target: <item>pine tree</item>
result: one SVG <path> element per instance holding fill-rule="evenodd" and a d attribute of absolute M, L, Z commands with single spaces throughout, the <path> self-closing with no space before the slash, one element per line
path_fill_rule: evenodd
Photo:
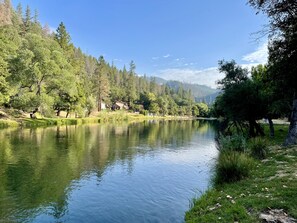
<path fill-rule="evenodd" d="M 136 85 L 136 81 L 135 72 L 136 66 L 133 60 L 132 62 L 131 60 L 130 64 L 128 80 L 127 89 L 127 95 L 129 106 L 132 106 L 134 102 L 137 98 Z"/>
<path fill-rule="evenodd" d="M 35 8 L 34 14 L 34 18 L 32 19 L 34 19 L 33 21 L 36 25 L 38 22 L 38 17 L 39 15 L 37 10 Z"/>
<path fill-rule="evenodd" d="M 25 13 L 24 22 L 23 20 L 25 31 L 26 32 L 28 32 L 30 28 L 32 20 L 31 14 L 31 10 L 29 6 L 27 5 Z"/>
<path fill-rule="evenodd" d="M 23 23 L 22 18 L 23 20 L 23 11 L 22 4 L 20 3 L 17 5 L 16 12 L 18 18 L 19 24 L 22 24 Z"/>
<path fill-rule="evenodd" d="M 55 39 L 59 44 L 63 50 L 68 50 L 69 48 L 70 43 L 71 39 L 71 38 L 68 32 L 67 31 L 65 26 L 63 22 L 61 22 L 58 27 L 56 31 L 55 38 Z"/>
<path fill-rule="evenodd" d="M 100 56 L 97 66 L 97 67 L 95 70 L 95 75 L 97 80 L 96 82 L 95 89 L 97 95 L 98 111 L 101 111 L 102 107 L 102 102 L 105 101 L 105 103 L 108 99 L 110 93 L 110 89 L 109 82 L 107 75 L 107 68 L 106 63 L 103 56 Z"/>

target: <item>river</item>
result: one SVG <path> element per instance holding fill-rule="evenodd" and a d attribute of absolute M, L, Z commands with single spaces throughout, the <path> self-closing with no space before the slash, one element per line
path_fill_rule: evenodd
<path fill-rule="evenodd" d="M 189 208 L 192 198 L 201 195 L 210 185 L 211 170 L 217 155 L 214 138 L 216 131 L 210 122 L 198 121 L 146 121 L 142 123 L 123 124 L 102 124 L 71 126 L 58 126 L 45 128 L 25 129 L 0 129 L 0 222 L 67 222 L 114 223 L 155 222 L 166 223 L 183 222 L 185 213 Z"/>

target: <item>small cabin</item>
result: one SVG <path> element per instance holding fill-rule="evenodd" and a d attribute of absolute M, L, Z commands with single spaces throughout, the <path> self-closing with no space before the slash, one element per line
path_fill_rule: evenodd
<path fill-rule="evenodd" d="M 117 102 L 112 105 L 112 110 L 128 110 L 129 108 L 129 106 L 125 103 L 121 102 Z"/>

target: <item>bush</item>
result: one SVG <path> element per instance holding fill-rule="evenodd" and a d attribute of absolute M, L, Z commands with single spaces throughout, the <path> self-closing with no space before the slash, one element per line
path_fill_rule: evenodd
<path fill-rule="evenodd" d="M 218 140 L 218 149 L 221 151 L 230 151 L 245 152 L 245 151 L 247 147 L 246 140 L 244 136 L 240 135 L 233 135 L 231 136 L 220 136 L 220 138 Z"/>
<path fill-rule="evenodd" d="M 214 181 L 214 185 L 219 185 L 225 183 L 235 182 L 249 176 L 251 168 L 253 167 L 254 161 L 252 158 L 247 155 L 246 154 L 234 151 L 225 151 L 220 153 L 217 163 L 215 167 L 215 173 L 213 181 Z"/>
<path fill-rule="evenodd" d="M 265 159 L 267 154 L 268 148 L 268 143 L 265 139 L 258 137 L 257 138 L 251 139 L 249 143 L 249 148 L 251 156 L 257 159 Z"/>

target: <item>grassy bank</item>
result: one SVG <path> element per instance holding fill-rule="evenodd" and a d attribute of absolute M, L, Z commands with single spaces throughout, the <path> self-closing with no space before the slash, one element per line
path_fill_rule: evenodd
<path fill-rule="evenodd" d="M 0 128 L 15 127 L 41 127 L 45 126 L 66 125 L 78 125 L 85 124 L 104 123 L 108 122 L 112 123 L 123 122 L 137 122 L 147 120 L 161 120 L 184 119 L 190 119 L 186 117 L 160 116 L 144 116 L 144 115 L 125 112 L 102 112 L 95 116 L 97 117 L 79 118 L 43 118 L 37 115 L 37 118 L 33 119 L 29 118 L 20 118 L 0 119 Z"/>
<path fill-rule="evenodd" d="M 283 215 L 287 214 L 297 220 L 297 205 L 296 201 L 297 193 L 297 146 L 288 148 L 283 148 L 279 146 L 283 141 L 289 126 L 283 125 L 276 125 L 276 135 L 275 139 L 269 141 L 270 145 L 266 159 L 255 161 L 255 165 L 251 170 L 249 177 L 237 182 L 218 185 L 209 190 L 199 198 L 193 200 L 193 205 L 190 211 L 187 212 L 185 218 L 187 222 L 262 222 L 259 216 L 269 212 L 269 210 L 279 209 L 283 209 Z M 268 131 L 266 126 L 264 131 Z"/>

